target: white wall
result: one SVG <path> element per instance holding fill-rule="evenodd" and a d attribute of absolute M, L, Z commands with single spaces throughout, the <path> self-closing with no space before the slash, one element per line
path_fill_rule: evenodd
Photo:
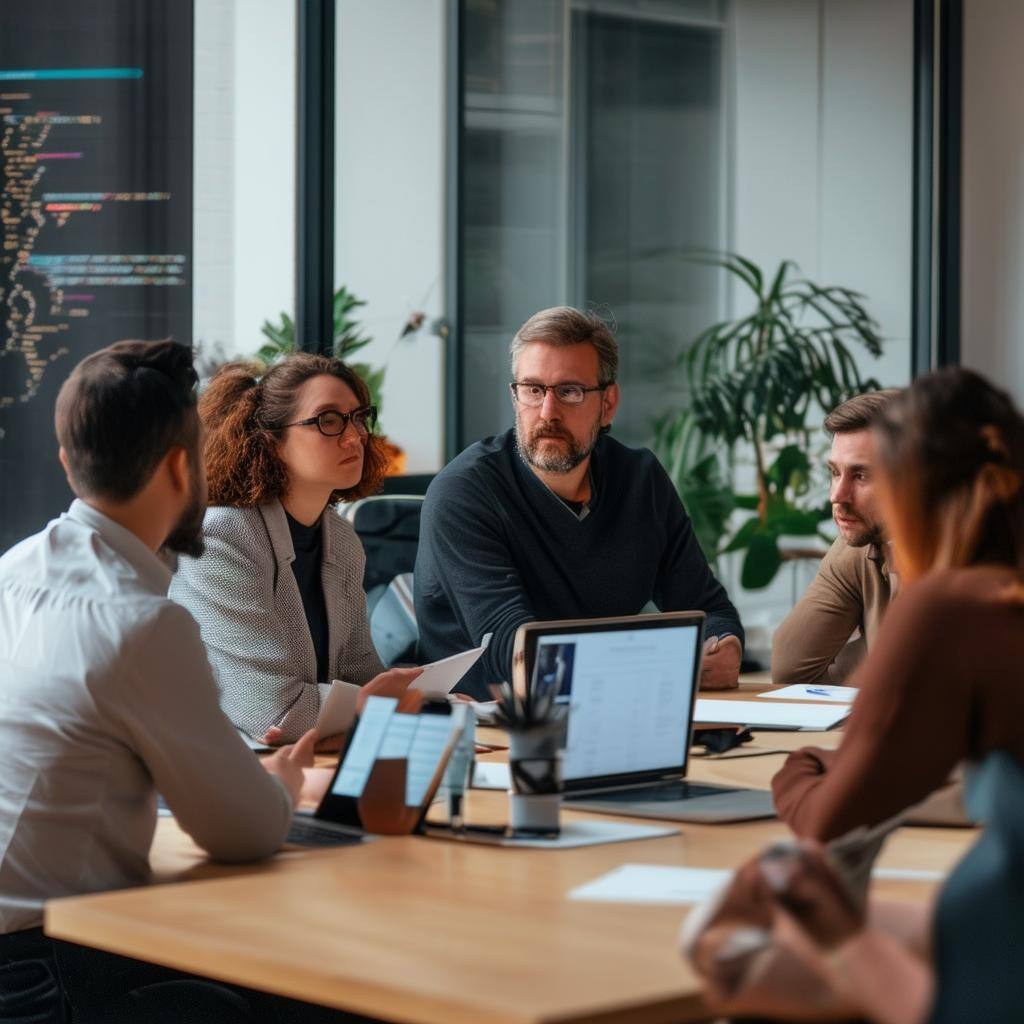
<path fill-rule="evenodd" d="M 783 258 L 796 259 L 805 275 L 820 282 L 847 285 L 864 292 L 886 339 L 884 356 L 877 361 L 865 355 L 859 366 L 888 385 L 901 385 L 909 380 L 912 194 L 912 3 L 908 0 L 734 0 L 732 247 L 771 268 Z"/>
<path fill-rule="evenodd" d="M 295 6 L 290 0 L 203 0 L 196 4 L 195 28 L 194 247 L 194 337 L 206 352 L 229 356 L 254 354 L 263 340 L 258 329 L 265 319 L 277 320 L 280 311 L 294 311 L 295 135 Z"/>
<path fill-rule="evenodd" d="M 883 356 L 876 360 L 863 350 L 855 351 L 862 374 L 878 378 L 883 385 L 901 385 L 909 381 L 911 300 L 913 68 L 911 0 L 734 0 L 732 15 L 732 129 L 733 135 L 731 247 L 772 271 L 783 258 L 795 259 L 804 275 L 819 283 L 840 284 L 862 291 L 885 339 Z M 771 631 L 812 578 L 817 563 L 806 561 L 784 567 L 768 589 L 748 593 L 739 586 L 740 558 L 725 562 L 724 578 L 757 647 L 765 648 Z M 745 292 L 733 290 L 734 313 L 750 309 Z"/>
<path fill-rule="evenodd" d="M 1024 403 L 1024 148 L 1024 62 L 1020 59 L 1024 38 L 1024 5 L 1017 0 L 973 0 L 965 5 L 964 64 L 962 248 L 962 363 L 983 373 L 1010 390 L 1018 403 Z"/>
<path fill-rule="evenodd" d="M 233 338 L 234 307 L 233 238 L 234 207 L 231 197 L 231 184 L 234 179 L 234 0 L 209 0 L 196 5 L 194 19 L 194 184 L 193 264 L 193 339 L 203 346 Z"/>
<path fill-rule="evenodd" d="M 425 328 L 416 338 L 395 344 L 402 327 L 414 310 L 426 312 L 428 324 L 443 313 L 445 152 L 445 0 L 342 0 L 338 2 L 335 279 L 368 303 L 359 313 L 365 332 L 376 340 L 359 355 L 372 365 L 388 364 L 383 391 L 382 425 L 388 436 L 406 451 L 408 472 L 434 472 L 443 464 L 443 344 Z"/>

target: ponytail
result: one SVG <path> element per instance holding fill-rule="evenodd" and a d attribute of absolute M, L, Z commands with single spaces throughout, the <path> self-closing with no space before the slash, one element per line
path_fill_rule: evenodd
<path fill-rule="evenodd" d="M 278 494 L 283 493 L 287 482 L 283 464 L 274 451 L 275 438 L 261 424 L 261 389 L 257 376 L 263 368 L 258 364 L 237 362 L 225 365 L 214 376 L 200 398 L 198 408 L 205 430 L 204 452 L 210 504 L 245 507 L 261 504 L 268 488 Z"/>

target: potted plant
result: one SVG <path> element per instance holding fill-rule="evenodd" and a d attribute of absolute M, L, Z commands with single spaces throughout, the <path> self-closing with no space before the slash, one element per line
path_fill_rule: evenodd
<path fill-rule="evenodd" d="M 814 503 L 811 497 L 811 432 L 807 421 L 858 393 L 879 388 L 878 381 L 860 375 L 852 348 L 859 345 L 877 358 L 883 348 L 878 326 L 865 307 L 865 296 L 846 287 L 818 285 L 799 275 L 795 262 L 783 260 L 770 280 L 754 262 L 734 253 L 702 258 L 702 262 L 722 268 L 752 294 L 753 309 L 741 317 L 713 324 L 700 334 L 677 362 L 686 372 L 691 407 L 656 423 L 655 448 L 676 484 L 707 554 L 745 551 L 740 581 L 745 588 L 766 587 L 786 559 L 821 554 L 818 550 L 783 548 L 779 542 L 783 536 L 827 537 L 819 528 L 831 516 L 827 503 Z M 746 445 L 753 454 L 756 493 L 736 494 L 730 484 L 738 447 Z M 734 508 L 751 513 L 722 547 Z"/>

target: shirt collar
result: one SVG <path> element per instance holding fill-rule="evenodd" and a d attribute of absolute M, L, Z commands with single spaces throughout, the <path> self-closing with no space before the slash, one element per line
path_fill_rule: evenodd
<path fill-rule="evenodd" d="M 872 543 L 867 548 L 866 557 L 871 561 L 875 562 L 883 578 L 889 579 L 890 571 L 889 560 L 887 556 L 887 551 L 884 543 L 880 545 Z"/>
<path fill-rule="evenodd" d="M 67 517 L 96 531 L 110 547 L 136 571 L 144 587 L 155 594 L 166 596 L 172 576 L 170 569 L 132 532 L 80 499 L 75 499 L 66 513 Z"/>

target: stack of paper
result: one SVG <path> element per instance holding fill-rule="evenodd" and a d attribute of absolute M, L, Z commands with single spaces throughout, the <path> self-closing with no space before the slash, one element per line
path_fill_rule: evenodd
<path fill-rule="evenodd" d="M 850 705 L 806 704 L 783 702 L 776 704 L 768 704 L 755 700 L 697 699 L 694 718 L 695 723 L 731 724 L 763 729 L 796 730 L 827 730 L 842 722 L 850 712 Z"/>

